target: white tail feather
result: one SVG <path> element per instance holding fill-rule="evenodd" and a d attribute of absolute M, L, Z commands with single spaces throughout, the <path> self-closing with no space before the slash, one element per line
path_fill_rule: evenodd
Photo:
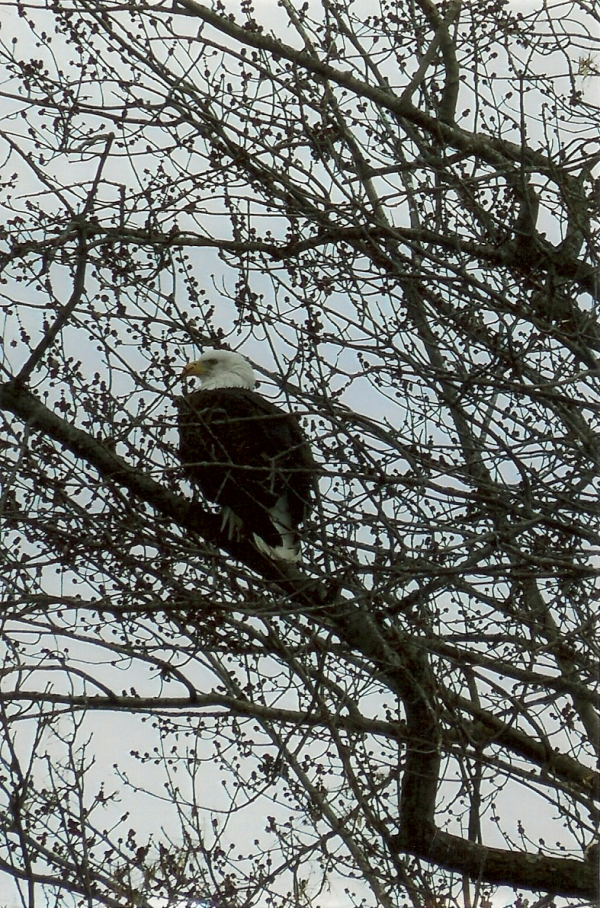
<path fill-rule="evenodd" d="M 288 504 L 287 496 L 280 497 L 274 506 L 269 512 L 272 521 L 282 538 L 282 545 L 274 547 L 269 546 L 261 539 L 254 534 L 255 546 L 271 557 L 278 560 L 287 560 L 293 562 L 299 562 L 301 558 L 300 545 L 297 533 L 292 527 Z"/>
<path fill-rule="evenodd" d="M 253 533 L 253 542 L 256 548 L 261 552 L 274 560 L 284 560 L 297 563 L 301 561 L 301 555 L 299 545 L 297 541 L 291 545 L 283 545 L 275 547 L 270 546 L 266 543 L 258 536 Z"/>
<path fill-rule="evenodd" d="M 284 560 L 298 563 L 301 559 L 300 546 L 297 534 L 292 527 L 286 497 L 282 496 L 269 512 L 274 525 L 282 537 L 282 544 L 278 546 L 269 546 L 258 534 L 252 533 L 253 543 L 260 552 L 275 560 Z M 229 540 L 240 539 L 242 535 L 243 521 L 231 508 L 225 506 L 222 510 L 222 519 L 221 530 L 226 533 Z"/>

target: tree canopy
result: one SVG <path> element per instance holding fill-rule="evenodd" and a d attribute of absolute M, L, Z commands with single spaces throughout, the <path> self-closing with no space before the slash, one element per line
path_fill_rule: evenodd
<path fill-rule="evenodd" d="M 0 301 L 3 329 L 0 387 L 3 543 L 2 671 L 0 693 L 0 869 L 27 906 L 175 906 L 187 902 L 223 908 L 368 908 L 524 905 L 592 905 L 597 898 L 600 726 L 598 620 L 600 352 L 598 257 L 600 109 L 595 101 L 599 12 L 588 1 L 532 3 L 407 0 L 290 2 L 65 0 L 9 2 L 0 31 L 0 206 Z M 304 532 L 302 565 L 272 562 L 247 541 L 224 538 L 219 513 L 188 486 L 177 460 L 175 420 L 181 365 L 207 346 L 239 350 L 253 361 L 265 397 L 298 414 L 316 457 L 320 498 Z"/>

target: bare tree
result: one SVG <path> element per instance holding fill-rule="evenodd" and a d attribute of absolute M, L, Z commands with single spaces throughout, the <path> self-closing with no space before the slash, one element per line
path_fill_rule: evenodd
<path fill-rule="evenodd" d="M 0 869 L 19 884 L 24 905 L 159 905 L 202 900 L 218 906 L 492 906 L 497 885 L 545 905 L 594 903 L 599 883 L 590 845 L 597 839 L 600 789 L 597 603 L 599 438 L 598 215 L 599 108 L 590 98 L 598 73 L 594 47 L 600 16 L 590 2 L 533 4 L 522 11 L 506 2 L 260 3 L 132 3 L 115 0 L 22 1 L 3 6 L 1 183 L 3 491 Z M 271 561 L 246 542 L 223 539 L 219 515 L 186 484 L 176 458 L 175 405 L 180 367 L 205 345 L 240 349 L 257 364 L 262 393 L 299 414 L 318 461 L 320 493 L 298 568 Z"/>

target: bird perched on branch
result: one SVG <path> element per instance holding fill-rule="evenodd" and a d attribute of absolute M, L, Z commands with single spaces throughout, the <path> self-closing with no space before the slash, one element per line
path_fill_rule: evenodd
<path fill-rule="evenodd" d="M 178 420 L 180 439 L 179 456 L 187 477 L 198 487 L 205 497 L 222 506 L 223 526 L 229 538 L 248 537 L 261 552 L 275 559 L 298 561 L 300 557 L 299 527 L 309 513 L 315 486 L 315 464 L 307 441 L 295 416 L 280 409 L 253 390 L 256 383 L 254 372 L 248 360 L 237 353 L 224 350 L 210 350 L 183 368 L 182 377 L 199 376 L 202 387 L 178 400 Z"/>

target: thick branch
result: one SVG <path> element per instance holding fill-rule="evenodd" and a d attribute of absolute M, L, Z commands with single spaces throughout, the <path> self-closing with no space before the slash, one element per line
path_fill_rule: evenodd
<path fill-rule="evenodd" d="M 46 407 L 29 391 L 14 381 L 0 385 L 0 408 L 8 410 L 20 419 L 62 444 L 77 457 L 81 458 L 93 466 L 103 478 L 117 483 L 174 521 L 183 528 L 199 534 L 208 542 L 223 548 L 268 580 L 301 577 L 293 568 L 272 561 L 258 552 L 249 542 L 228 540 L 221 531 L 221 519 L 200 506 L 168 490 L 141 471 L 131 466 L 109 448 L 87 433 L 73 426 Z"/>
<path fill-rule="evenodd" d="M 568 755 L 548 747 L 533 737 L 503 721 L 475 703 L 446 691 L 445 698 L 452 706 L 467 711 L 478 721 L 469 725 L 469 733 L 479 743 L 485 745 L 491 744 L 498 745 L 524 757 L 541 768 L 543 772 L 562 779 L 571 785 L 576 784 L 596 799 L 600 799 L 600 773 L 576 760 Z"/>
<path fill-rule="evenodd" d="M 412 645 L 406 640 L 396 644 L 394 650 L 385 643 L 371 616 L 353 606 L 342 604 L 335 619 L 337 633 L 348 643 L 373 659 L 381 678 L 385 678 L 391 689 L 395 690 L 403 701 L 406 717 L 407 754 L 401 789 L 400 811 L 407 828 L 413 829 L 416 836 L 420 835 L 420 823 L 433 824 L 440 767 L 440 727 L 436 703 L 437 691 L 426 653 L 421 647 Z"/>
<path fill-rule="evenodd" d="M 459 68 L 456 53 L 456 47 L 450 36 L 449 27 L 456 19 L 460 10 L 461 0 L 454 0 L 450 5 L 448 13 L 445 19 L 440 16 L 439 12 L 432 0 L 419 0 L 419 4 L 435 32 L 434 38 L 430 47 L 426 54 L 417 74 L 413 79 L 411 84 L 419 84 L 425 73 L 428 65 L 427 58 L 436 54 L 438 47 L 441 51 L 445 70 L 445 81 L 439 111 L 440 121 L 451 125 L 454 121 L 459 89 Z M 408 100 L 406 89 L 402 96 L 404 100 Z"/>
<path fill-rule="evenodd" d="M 559 859 L 493 848 L 476 844 L 424 825 L 419 836 L 416 840 L 413 832 L 402 831 L 391 840 L 391 848 L 409 853 L 444 867 L 483 881 L 540 891 L 573 898 L 597 899 L 599 891 L 597 870 L 592 864 L 569 859 Z"/>

